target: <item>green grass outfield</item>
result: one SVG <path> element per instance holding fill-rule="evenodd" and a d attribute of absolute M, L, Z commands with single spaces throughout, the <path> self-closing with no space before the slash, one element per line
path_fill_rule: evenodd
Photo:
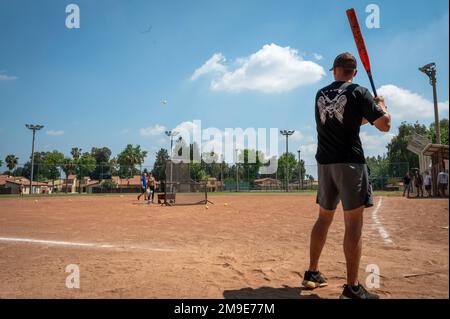
<path fill-rule="evenodd" d="M 0 195 L 0 199 L 21 198 L 25 199 L 36 198 L 59 197 L 65 197 L 63 196 L 71 197 L 88 196 L 86 197 L 105 196 L 124 196 L 129 197 L 133 196 L 136 197 L 139 193 L 95 193 L 91 194 L 83 193 L 57 193 L 53 194 L 39 194 L 25 195 L 21 196 L 16 194 L 4 194 Z M 316 190 L 307 190 L 300 192 L 289 192 L 278 191 L 276 192 L 254 191 L 246 192 L 248 191 L 236 192 L 211 192 L 207 194 L 210 196 L 316 196 Z M 402 196 L 402 191 L 375 191 L 374 194 L 376 196 L 390 196 L 388 197 Z M 198 196 L 200 193 L 183 193 L 183 195 L 189 195 Z"/>

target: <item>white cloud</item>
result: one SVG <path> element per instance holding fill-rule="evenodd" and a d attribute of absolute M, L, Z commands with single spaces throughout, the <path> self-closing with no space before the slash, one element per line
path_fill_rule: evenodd
<path fill-rule="evenodd" d="M 296 130 L 292 136 L 291 137 L 292 141 L 298 141 L 296 142 L 303 140 L 304 136 L 300 131 Z"/>
<path fill-rule="evenodd" d="M 392 139 L 396 135 L 392 133 L 385 133 L 371 134 L 367 132 L 363 131 L 360 134 L 361 141 L 364 149 L 365 156 L 375 156 L 382 155 L 387 153 L 386 146 Z"/>
<path fill-rule="evenodd" d="M 185 141 L 189 141 L 189 143 L 191 143 L 194 137 L 194 130 L 200 130 L 200 125 L 194 122 L 190 121 L 186 121 L 177 125 L 172 131 L 172 132 L 176 132 L 178 133 L 177 137 L 179 136 L 183 138 Z"/>
<path fill-rule="evenodd" d="M 303 133 L 299 130 L 295 130 L 295 131 L 289 138 L 289 142 L 293 141 L 294 142 L 299 142 L 303 140 L 304 138 L 304 137 Z M 281 144 L 284 147 L 286 139 L 286 137 L 280 134 L 279 136 L 279 140 Z"/>
<path fill-rule="evenodd" d="M 319 61 L 323 59 L 323 56 L 322 55 L 317 53 L 313 53 L 314 60 L 315 58 L 318 62 Z"/>
<path fill-rule="evenodd" d="M 225 73 L 227 70 L 226 66 L 223 64 L 226 60 L 224 56 L 220 53 L 215 53 L 210 59 L 203 64 L 200 68 L 196 69 L 191 77 L 191 80 L 194 81 L 201 76 L 208 73 Z"/>
<path fill-rule="evenodd" d="M 16 76 L 10 76 L 6 74 L 0 74 L 0 81 L 2 81 L 15 80 L 19 78 Z"/>
<path fill-rule="evenodd" d="M 64 131 L 62 130 L 50 130 L 46 131 L 46 134 L 52 136 L 60 136 L 64 134 Z"/>
<path fill-rule="evenodd" d="M 164 133 L 166 129 L 164 126 L 157 124 L 156 125 L 149 127 L 140 129 L 140 135 L 143 136 L 156 136 Z"/>
<path fill-rule="evenodd" d="M 214 72 L 215 76 L 210 85 L 210 89 L 218 91 L 223 91 L 238 92 L 248 90 L 269 93 L 279 93 L 289 91 L 298 87 L 315 83 L 322 79 L 325 74 L 323 67 L 314 62 L 304 60 L 298 53 L 298 51 L 289 47 L 281 47 L 272 43 L 273 44 L 263 46 L 263 48 L 247 57 L 236 59 L 234 64 L 238 66 L 235 70 L 228 70 L 227 66 L 224 64 L 225 60 L 221 53 L 217 53 L 201 67 L 195 71 L 190 80 L 196 80 L 199 76 Z"/>
<path fill-rule="evenodd" d="M 381 86 L 378 90 L 379 95 L 384 96 L 388 107 L 392 114 L 393 118 L 402 119 L 415 118 L 413 119 L 424 118 L 432 118 L 434 115 L 434 109 L 433 102 L 426 99 L 422 96 L 418 94 L 391 84 Z M 438 104 L 440 115 L 448 115 L 449 109 L 449 100 Z"/>
<path fill-rule="evenodd" d="M 307 157 L 315 156 L 317 149 L 317 143 L 311 143 L 309 144 L 302 145 L 300 146 L 301 154 Z"/>

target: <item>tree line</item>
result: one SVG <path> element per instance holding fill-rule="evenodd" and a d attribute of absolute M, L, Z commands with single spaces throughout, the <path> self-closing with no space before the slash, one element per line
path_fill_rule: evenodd
<path fill-rule="evenodd" d="M 70 151 L 71 156 L 67 156 L 56 150 L 49 152 L 34 152 L 34 158 L 33 181 L 46 181 L 60 179 L 62 170 L 66 181 L 69 175 L 75 175 L 79 181 L 85 177 L 97 180 L 110 180 L 112 176 L 118 176 L 125 179 L 140 174 L 144 171 L 151 171 L 157 180 L 161 180 L 165 178 L 166 163 L 170 158 L 168 150 L 163 148 L 156 152 L 154 164 L 151 169 L 141 168 L 148 153 L 138 145 L 129 144 L 115 157 L 111 157 L 112 153 L 108 147 L 92 147 L 90 152 L 83 152 L 81 148 L 75 147 Z M 191 179 L 197 181 L 210 177 L 220 180 L 237 178 L 242 181 L 252 181 L 260 177 L 259 170 L 264 164 L 260 159 L 265 157 L 261 152 L 247 149 L 241 151 L 239 155 L 239 164 L 230 164 L 219 160 L 219 156 L 213 152 L 206 154 L 198 154 L 199 162 L 193 162 L 194 152 L 199 152 L 199 148 L 195 143 L 190 146 L 190 163 L 189 167 Z M 286 169 L 290 180 L 297 180 L 307 178 L 311 179 L 313 177 L 305 174 L 305 163 L 301 159 L 299 163 L 293 153 L 281 155 L 278 160 L 278 170 L 272 177 L 285 181 Z M 18 166 L 19 159 L 15 155 L 11 154 L 4 159 L 8 170 L 2 173 L 5 174 L 30 178 L 32 162 L 28 160 L 23 166 Z M 213 158 L 212 162 L 207 163 L 202 159 L 206 156 Z M 256 164 L 251 161 L 251 157 L 256 158 Z"/>
<path fill-rule="evenodd" d="M 38 181 L 54 180 L 60 178 L 61 171 L 65 173 L 66 180 L 69 175 L 76 175 L 79 180 L 86 176 L 96 180 L 105 179 L 111 179 L 111 176 L 118 175 L 122 178 L 128 178 L 140 172 L 136 169 L 136 165 L 141 165 L 147 155 L 147 151 L 141 149 L 139 145 L 128 144 L 123 151 L 119 153 L 117 157 L 111 157 L 112 151 L 107 147 L 92 147 L 90 152 L 83 152 L 81 148 L 73 147 L 70 152 L 71 156 L 66 156 L 62 153 L 56 150 L 49 152 L 34 152 L 33 180 Z M 16 176 L 31 177 L 31 172 L 32 162 L 30 158 L 23 166 L 17 166 L 19 160 L 16 155 L 11 154 L 6 156 L 5 161 L 8 170 L 2 173 Z"/>
<path fill-rule="evenodd" d="M 436 143 L 436 132 L 434 122 L 430 125 L 428 127 L 417 122 L 413 123 L 402 122 L 398 129 L 398 133 L 391 140 L 386 147 L 386 153 L 375 157 L 367 157 L 367 163 L 371 170 L 371 175 L 380 179 L 373 182 L 375 183 L 383 184 L 390 183 L 389 177 L 401 177 L 409 171 L 419 168 L 419 159 L 417 155 L 407 150 L 407 146 L 411 140 L 412 133 L 415 133 L 428 138 L 432 143 Z M 449 145 L 449 119 L 443 119 L 440 121 L 441 143 L 445 145 Z"/>
<path fill-rule="evenodd" d="M 110 180 L 113 175 L 122 178 L 129 178 L 142 172 L 142 166 L 148 153 L 138 145 L 128 144 L 116 157 L 112 157 L 112 151 L 107 147 L 92 147 L 89 152 L 83 152 L 81 148 L 73 147 L 70 152 L 71 156 L 67 156 L 56 150 L 49 152 L 34 152 L 34 181 L 40 181 L 54 180 L 60 178 L 61 170 L 66 178 L 70 175 L 76 175 L 79 180 L 86 176 L 96 180 Z M 197 157 L 202 158 L 200 162 L 193 163 L 194 154 L 201 152 L 196 144 L 190 144 L 189 148 L 191 161 L 190 166 L 191 180 L 201 180 L 207 177 L 213 177 L 221 180 L 237 178 L 242 181 L 251 181 L 265 176 L 260 176 L 259 169 L 264 165 L 260 158 L 264 159 L 264 155 L 259 151 L 246 149 L 239 152 L 239 164 L 230 164 L 219 160 L 219 156 L 213 152 Z M 429 138 L 432 142 L 436 142 L 436 135 L 434 123 L 427 127 L 423 124 L 402 122 L 398 129 L 398 132 L 386 147 L 387 153 L 376 157 L 368 157 L 367 161 L 372 171 L 372 176 L 393 176 L 398 177 L 400 171 L 404 170 L 405 164 L 410 169 L 419 167 L 418 157 L 406 149 L 413 132 Z M 314 179 L 306 173 L 304 160 L 298 161 L 294 153 L 283 154 L 278 159 L 278 171 L 271 176 L 284 182 L 287 173 L 290 181 L 299 180 Z M 19 159 L 14 154 L 10 154 L 5 157 L 5 163 L 8 170 L 2 173 L 30 178 L 31 174 L 31 159 L 22 166 L 18 167 Z M 161 148 L 155 155 L 154 167 L 150 170 L 158 181 L 165 178 L 165 163 L 170 157 L 167 149 Z M 442 143 L 448 145 L 448 135 L 449 123 L 448 119 L 442 119 L 440 123 Z M 207 163 L 203 160 L 205 155 L 213 159 L 212 162 Z M 180 150 L 184 147 L 183 140 L 178 140 Z M 251 163 L 250 158 L 256 158 L 256 163 Z M 4 162 L 0 160 L 0 167 Z"/>

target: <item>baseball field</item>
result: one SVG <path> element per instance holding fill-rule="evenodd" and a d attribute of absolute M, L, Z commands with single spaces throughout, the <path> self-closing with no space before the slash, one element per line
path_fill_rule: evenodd
<path fill-rule="evenodd" d="M 149 205 L 129 195 L 29 197 L 0 198 L 0 298 L 338 298 L 345 280 L 345 261 L 342 249 L 343 233 L 343 211 L 338 208 L 321 260 L 320 269 L 329 280 L 329 286 L 311 291 L 300 289 L 303 273 L 308 265 L 309 234 L 317 213 L 314 194 L 227 194 L 209 195 L 212 205 L 172 206 Z M 365 282 L 374 266 L 378 268 L 379 287 L 371 289 L 384 298 L 449 298 L 448 199 L 407 199 L 380 193 L 375 198 L 373 207 L 365 211 L 364 242 L 360 273 L 361 283 Z M 79 271 L 79 288 L 67 288 L 68 265 L 76 265 Z"/>

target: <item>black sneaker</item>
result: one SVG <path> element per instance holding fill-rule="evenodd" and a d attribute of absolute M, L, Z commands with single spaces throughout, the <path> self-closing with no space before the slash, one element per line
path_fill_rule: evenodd
<path fill-rule="evenodd" d="M 368 292 L 363 286 L 359 284 L 357 289 L 356 290 L 350 285 L 346 284 L 340 297 L 340 299 L 379 299 L 379 296 L 376 294 Z"/>
<path fill-rule="evenodd" d="M 312 289 L 314 289 L 320 287 L 324 287 L 328 285 L 327 280 L 326 282 L 326 277 L 322 276 L 324 275 L 318 271 L 315 272 L 311 271 L 306 271 L 304 275 L 304 278 L 302 284 L 305 288 Z"/>

